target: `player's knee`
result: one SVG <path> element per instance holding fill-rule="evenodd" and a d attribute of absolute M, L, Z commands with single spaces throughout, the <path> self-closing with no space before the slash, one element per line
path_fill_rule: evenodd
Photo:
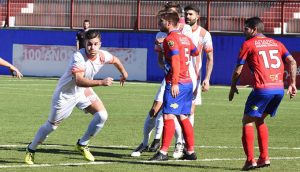
<path fill-rule="evenodd" d="M 52 131 L 56 130 L 58 126 L 59 123 L 52 123 L 48 121 L 47 121 L 45 125 L 46 129 Z"/>
<path fill-rule="evenodd" d="M 108 118 L 108 114 L 106 110 L 102 110 L 104 111 L 100 111 L 94 114 L 97 115 L 101 118 L 100 119 L 101 123 L 107 122 L 106 121 Z"/>

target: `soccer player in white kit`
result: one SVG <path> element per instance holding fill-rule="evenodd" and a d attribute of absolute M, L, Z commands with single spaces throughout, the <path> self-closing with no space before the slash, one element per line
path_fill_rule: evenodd
<path fill-rule="evenodd" d="M 193 126 L 194 122 L 195 105 L 202 105 L 201 92 L 205 92 L 209 91 L 210 85 L 210 79 L 213 67 L 213 47 L 211 35 L 207 30 L 198 25 L 199 13 L 200 12 L 199 8 L 195 4 L 191 4 L 184 7 L 185 15 L 185 19 L 186 23 L 190 25 L 192 28 L 192 39 L 193 43 L 197 46 L 199 53 L 199 55 L 192 60 L 192 64 L 196 70 L 197 81 L 196 90 L 195 92 L 194 90 L 194 95 L 192 107 L 191 114 L 189 118 Z M 206 72 L 205 77 L 201 84 L 201 77 L 202 63 L 203 53 L 202 55 L 203 50 L 206 54 L 206 59 L 207 57 L 206 66 Z"/>
<path fill-rule="evenodd" d="M 25 159 L 25 163 L 30 164 L 34 164 L 34 156 L 38 145 L 42 143 L 51 132 L 54 131 L 63 120 L 70 116 L 75 106 L 80 109 L 93 115 L 93 117 L 84 135 L 76 142 L 76 148 L 84 157 L 88 161 L 94 161 L 95 159 L 89 150 L 88 145 L 90 139 L 96 135 L 103 127 L 108 115 L 103 103 L 99 97 L 95 93 L 91 87 L 102 86 L 111 86 L 113 83 L 113 78 L 108 77 L 102 80 L 94 80 L 93 78 L 105 64 L 112 64 L 121 72 L 120 83 L 122 87 L 128 76 L 127 72 L 119 59 L 108 52 L 100 49 L 101 45 L 101 36 L 99 32 L 94 30 L 90 30 L 86 32 L 85 39 L 85 47 L 74 53 L 66 70 L 62 77 L 61 77 L 53 95 L 51 109 L 48 120 L 40 127 L 33 140 L 27 147 Z"/>

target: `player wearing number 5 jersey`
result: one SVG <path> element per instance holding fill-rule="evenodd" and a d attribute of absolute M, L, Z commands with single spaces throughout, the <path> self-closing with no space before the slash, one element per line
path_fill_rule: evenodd
<path fill-rule="evenodd" d="M 288 70 L 290 75 L 290 80 L 287 93 L 288 93 L 292 99 L 297 93 L 296 82 L 296 71 L 297 65 L 294 59 L 282 43 L 271 38 L 266 37 L 262 33 L 264 29 L 264 25 L 261 19 L 257 17 L 246 19 L 244 31 L 247 39 L 243 44 L 239 54 L 237 65 L 233 73 L 231 88 L 229 94 L 229 101 L 233 100 L 234 94 L 239 92 L 236 86 L 244 64 L 248 63 L 249 67 L 252 72 L 252 76 L 254 81 L 253 88 L 246 102 L 244 112 L 243 121 L 242 143 L 247 159 L 242 170 L 250 170 L 259 167 L 263 167 L 270 166 L 270 162 L 268 152 L 268 129 L 264 120 L 269 114 L 271 117 L 275 116 L 276 111 L 284 95 L 284 86 L 283 82 L 284 66 L 285 62 L 288 66 Z M 260 154 L 258 161 L 255 160 L 254 153 L 254 123 L 255 123 L 257 131 L 258 142 Z"/>
<path fill-rule="evenodd" d="M 170 10 L 168 11 L 162 11 L 158 16 L 160 20 L 159 21 L 160 30 L 169 34 L 163 41 L 163 47 L 165 59 L 167 74 L 165 78 L 166 82 L 165 90 L 163 100 L 163 116 L 164 122 L 162 140 L 162 145 L 160 151 L 149 160 L 154 161 L 159 161 L 168 160 L 168 150 L 175 132 L 175 125 L 174 120 L 175 118 L 179 119 L 180 124 L 182 128 L 187 147 L 188 154 L 183 158 L 185 159 L 196 160 L 196 156 L 194 150 L 194 133 L 193 128 L 187 116 L 190 114 L 192 102 L 193 90 L 193 86 L 189 71 L 189 60 L 190 56 L 197 56 L 199 53 L 196 47 L 193 43 L 191 39 L 184 35 L 176 28 L 179 21 L 179 17 L 177 12 Z"/>

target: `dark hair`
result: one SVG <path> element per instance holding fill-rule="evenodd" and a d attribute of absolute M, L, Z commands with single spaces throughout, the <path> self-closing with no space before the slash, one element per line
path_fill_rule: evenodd
<path fill-rule="evenodd" d="M 173 2 L 168 2 L 164 5 L 164 9 L 167 10 L 169 10 L 171 8 L 175 8 L 176 12 L 180 14 L 182 12 L 182 8 L 181 8 L 180 4 Z"/>
<path fill-rule="evenodd" d="M 96 30 L 88 30 L 85 34 L 85 40 L 88 40 L 93 39 L 98 37 L 100 40 L 101 42 L 101 37 L 100 32 L 99 32 Z"/>
<path fill-rule="evenodd" d="M 84 23 L 86 22 L 90 23 L 90 20 L 86 19 L 85 18 Z"/>
<path fill-rule="evenodd" d="M 264 24 L 262 20 L 258 17 L 252 17 L 250 18 L 245 21 L 245 26 L 250 27 L 248 28 L 254 29 L 255 27 L 257 28 L 257 32 L 260 33 L 262 33 L 264 30 Z"/>
<path fill-rule="evenodd" d="M 199 7 L 194 4 L 192 4 L 185 6 L 184 9 L 185 12 L 189 10 L 193 10 L 194 11 L 198 14 L 200 13 L 200 11 Z"/>
<path fill-rule="evenodd" d="M 160 18 L 168 21 L 172 23 L 173 26 L 177 26 L 177 24 L 179 21 L 179 16 L 177 12 L 173 10 L 161 10 L 158 15 Z"/>

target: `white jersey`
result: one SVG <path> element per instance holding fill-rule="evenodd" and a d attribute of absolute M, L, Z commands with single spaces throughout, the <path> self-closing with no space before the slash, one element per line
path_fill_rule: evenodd
<path fill-rule="evenodd" d="M 75 82 L 73 74 L 77 72 L 84 72 L 84 77 L 88 79 L 93 79 L 93 78 L 106 63 L 112 63 L 114 59 L 114 56 L 108 52 L 103 50 L 98 50 L 100 51 L 97 56 L 93 59 L 89 59 L 86 54 L 85 49 L 80 49 L 79 51 L 75 52 L 65 72 L 60 79 L 55 91 L 57 94 L 57 92 L 61 92 L 63 94 L 74 95 L 74 96 L 78 93 L 83 91 L 85 89 L 84 87 L 80 87 L 75 84 Z"/>
<path fill-rule="evenodd" d="M 103 66 L 105 64 L 109 63 L 113 63 L 115 57 L 107 51 L 100 50 L 97 56 L 93 59 L 89 59 L 86 54 L 85 49 L 81 49 L 74 53 L 67 68 L 65 72 L 60 79 L 58 84 L 55 90 L 52 100 L 51 112 L 50 112 L 48 120 L 53 123 L 59 122 L 71 115 L 70 114 L 75 106 L 82 110 L 91 105 L 92 103 L 100 100 L 96 93 L 95 93 L 91 87 L 80 87 L 76 85 L 73 73 L 84 72 L 84 77 L 92 80 L 93 78 L 99 71 Z"/>
<path fill-rule="evenodd" d="M 203 54 L 203 50 L 207 53 L 213 51 L 213 47 L 211 35 L 208 31 L 200 26 L 198 26 L 196 30 L 193 30 L 192 34 L 192 38 L 191 38 L 193 42 L 196 46 L 199 52 L 199 54 L 196 58 L 192 58 L 195 59 L 192 61 L 195 66 L 197 70 L 197 75 L 201 75 L 202 60 Z"/>

